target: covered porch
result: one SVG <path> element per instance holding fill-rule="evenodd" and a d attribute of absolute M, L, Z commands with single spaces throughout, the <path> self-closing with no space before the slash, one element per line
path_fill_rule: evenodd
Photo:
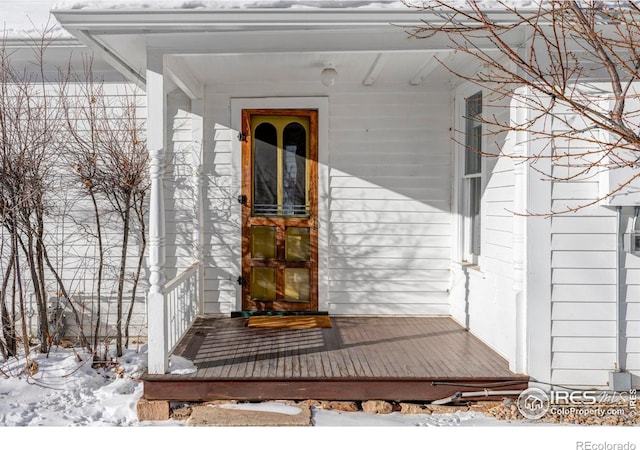
<path fill-rule="evenodd" d="M 279 399 L 296 400 L 344 400 L 435 401 L 463 392 L 476 392 L 479 396 L 466 398 L 502 398 L 527 388 L 529 377 L 511 372 L 506 361 L 486 345 L 448 317 L 343 317 L 331 317 L 332 328 L 287 329 L 283 328 L 248 328 L 246 318 L 199 317 L 178 344 L 173 354 L 189 359 L 197 366 L 197 372 L 188 375 L 150 374 L 144 375 L 144 398 L 148 400 L 203 401 L 226 399 L 254 401 Z"/>
<path fill-rule="evenodd" d="M 452 256 L 460 245 L 452 174 L 457 171 L 452 153 L 455 90 L 458 84 L 441 62 L 457 70 L 478 71 L 478 65 L 451 51 L 446 38 L 411 39 L 406 31 L 436 17 L 413 10 L 325 9 L 310 14 L 303 10 L 156 10 L 152 8 L 138 11 L 62 10 L 53 12 L 63 26 L 147 92 L 147 139 L 150 161 L 148 338 L 149 342 L 149 374 L 144 378 L 147 399 L 278 398 L 349 398 L 434 399 L 464 390 L 516 390 L 526 386 L 527 378 L 514 375 L 506 361 L 452 319 Z M 244 146 L 248 139 L 242 112 L 249 110 L 301 110 L 317 112 L 317 170 L 313 177 L 316 212 L 309 226 L 317 229 L 312 270 L 317 272 L 313 309 L 330 312 L 335 325 L 329 329 L 265 331 L 245 328 L 242 318 L 229 318 L 231 312 L 244 310 L 245 260 L 244 209 L 246 204 Z M 187 357 L 200 368 L 196 374 L 179 376 L 168 373 L 171 354 Z M 511 325 L 510 308 L 496 321 Z M 507 326 L 499 339 L 510 344 L 511 329 Z M 511 346 L 492 346 L 507 355 Z"/>

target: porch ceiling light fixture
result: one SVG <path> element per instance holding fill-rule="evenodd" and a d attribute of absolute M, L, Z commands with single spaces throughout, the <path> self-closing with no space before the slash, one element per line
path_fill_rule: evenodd
<path fill-rule="evenodd" d="M 330 86 L 334 85 L 337 77 L 337 71 L 331 63 L 322 70 L 321 75 L 321 80 L 322 84 L 326 86 Z"/>

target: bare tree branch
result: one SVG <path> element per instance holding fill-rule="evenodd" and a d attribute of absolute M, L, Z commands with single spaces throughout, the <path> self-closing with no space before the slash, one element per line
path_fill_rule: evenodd
<path fill-rule="evenodd" d="M 460 57 L 467 57 L 464 67 L 449 58 L 440 62 L 454 75 L 485 90 L 493 102 L 504 108 L 504 100 L 511 99 L 525 103 L 530 114 L 519 123 L 490 112 L 491 103 L 480 119 L 484 123 L 485 135 L 490 138 L 514 131 L 529 135 L 530 142 L 543 143 L 535 154 L 518 155 L 506 154 L 496 140 L 497 151 L 483 151 L 483 157 L 509 157 L 529 165 L 548 181 L 565 182 L 576 181 L 595 176 L 600 172 L 630 167 L 636 169 L 640 158 L 640 9 L 637 2 L 566 1 L 562 2 L 538 2 L 535 6 L 521 9 L 508 2 L 497 1 L 495 6 L 487 9 L 485 2 L 469 0 L 462 6 L 438 0 L 421 2 L 404 1 L 410 7 L 430 14 L 430 19 L 407 31 L 412 38 L 423 39 L 438 35 L 448 37 L 453 52 Z M 620 192 L 637 180 L 635 170 L 631 176 L 600 198 L 583 202 L 582 207 L 594 205 Z M 563 177 L 549 171 L 544 161 L 551 161 L 551 167 L 567 167 L 567 175 Z M 571 212 L 581 209 L 571 206 L 563 210 L 525 213 L 542 215 Z M 529 93 L 526 98 L 519 98 L 518 90 L 527 86 Z M 475 70 L 469 70 L 469 59 L 477 64 Z M 533 127 L 538 123 L 546 123 L 544 127 Z"/>

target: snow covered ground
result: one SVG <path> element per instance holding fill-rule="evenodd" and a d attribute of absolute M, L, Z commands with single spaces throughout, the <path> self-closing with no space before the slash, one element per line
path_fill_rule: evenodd
<path fill-rule="evenodd" d="M 79 446 L 97 449 L 117 447 L 128 439 L 157 441 L 164 450 L 191 444 L 189 439 L 213 438 L 225 440 L 253 436 L 260 438 L 259 448 L 300 448 L 300 438 L 306 440 L 305 448 L 324 448 L 335 445 L 337 438 L 344 442 L 351 442 L 359 448 L 396 448 L 400 442 L 414 443 L 411 448 L 476 448 L 481 441 L 490 440 L 492 449 L 533 448 L 539 449 L 549 440 L 553 449 L 576 448 L 576 440 L 585 439 L 597 442 L 633 442 L 640 447 L 640 433 L 637 428 L 545 426 L 520 422 L 499 421 L 476 412 L 459 412 L 454 414 L 404 415 L 397 413 L 378 415 L 314 409 L 312 417 L 314 426 L 306 428 L 267 429 L 195 428 L 185 426 L 185 421 L 137 422 L 136 404 L 142 393 L 142 384 L 136 380 L 146 368 L 146 355 L 144 345 L 139 351 L 127 350 L 124 356 L 96 369 L 91 366 L 89 356 L 70 349 L 54 349 L 48 355 L 35 355 L 29 373 L 22 373 L 26 359 L 0 361 L 0 420 L 2 443 L 11 437 L 41 440 L 49 448 L 67 448 L 71 440 Z M 175 373 L 190 371 L 190 362 L 176 358 L 170 368 Z M 287 406 L 266 402 L 261 408 L 284 413 Z M 236 447 L 255 448 L 256 439 L 243 439 Z M 107 433 L 96 433 L 96 427 L 115 427 Z"/>

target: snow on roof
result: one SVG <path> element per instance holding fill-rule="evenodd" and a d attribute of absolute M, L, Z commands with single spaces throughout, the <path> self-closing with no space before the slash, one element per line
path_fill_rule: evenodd
<path fill-rule="evenodd" d="M 9 39 L 22 38 L 41 34 L 42 30 L 48 26 L 53 28 L 54 35 L 62 37 L 70 36 L 58 23 L 50 13 L 51 9 L 66 10 L 104 10 L 115 9 L 119 10 L 128 9 L 132 10 L 151 9 L 188 9 L 192 10 L 203 9 L 217 10 L 222 9 L 273 9 L 306 8 L 310 9 L 329 8 L 363 8 L 374 9 L 395 8 L 408 8 L 401 0 L 267 0 L 164 0 L 142 1 L 104 0 L 24 0 L 20 2 L 13 0 L 0 0 L 0 32 L 4 32 Z"/>
<path fill-rule="evenodd" d="M 214 10 L 225 9 L 274 9 L 307 8 L 311 9 L 326 8 L 367 8 L 371 9 L 394 8 L 408 8 L 401 0 L 168 0 L 142 1 L 102 0 L 60 0 L 55 4 L 55 9 L 210 9 Z"/>
<path fill-rule="evenodd" d="M 305 8 L 310 10 L 331 8 L 340 9 L 408 9 L 407 5 L 401 0 L 152 0 L 141 1 L 105 0 L 25 0 L 18 2 L 11 0 L 0 0 L 0 31 L 4 31 L 8 38 L 22 38 L 40 34 L 46 25 L 52 26 L 56 36 L 65 37 L 70 36 L 58 23 L 50 13 L 51 9 L 60 10 L 128 10 L 160 9 L 205 10 L 244 9 L 278 9 Z M 483 7 L 492 8 L 501 7 L 501 3 L 494 0 L 479 0 Z M 511 0 L 511 4 L 523 7 L 532 6 L 536 0 Z M 450 4 L 464 5 L 466 0 L 451 0 Z M 413 4 L 421 4 L 423 0 L 409 0 Z"/>
<path fill-rule="evenodd" d="M 297 8 L 320 9 L 326 8 L 345 9 L 408 9 L 407 4 L 416 5 L 428 4 L 429 0 L 361 0 L 163 0 L 141 1 L 103 0 L 58 0 L 54 9 L 200 9 L 282 9 Z M 481 7 L 488 9 L 503 8 L 505 3 L 524 8 L 532 6 L 540 0 L 476 0 Z M 467 0 L 452 0 L 447 2 L 451 6 L 465 7 Z"/>
<path fill-rule="evenodd" d="M 55 36 L 70 36 L 62 28 L 50 13 L 57 0 L 25 0 L 18 2 L 11 0 L 0 0 L 0 33 L 10 39 L 15 38 L 27 38 L 27 37 L 41 34 L 44 28 L 51 28 Z"/>

